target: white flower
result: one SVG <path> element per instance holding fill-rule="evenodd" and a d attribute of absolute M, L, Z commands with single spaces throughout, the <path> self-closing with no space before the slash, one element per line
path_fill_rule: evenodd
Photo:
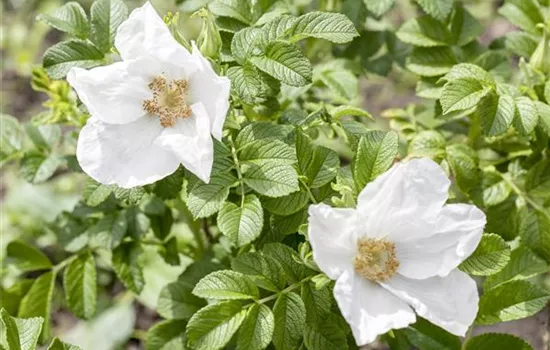
<path fill-rule="evenodd" d="M 222 128 L 229 105 L 229 79 L 217 76 L 209 63 L 194 45 L 191 54 L 173 38 L 169 30 L 149 2 L 133 11 L 127 20 L 121 24 L 116 35 L 115 44 L 123 61 L 89 70 L 74 68 L 69 72 L 67 79 L 92 115 L 80 133 L 77 149 L 77 158 L 83 170 L 94 179 L 104 184 L 114 184 L 127 188 L 152 183 L 174 172 L 181 164 L 205 182 L 209 181 L 213 160 L 213 144 L 211 133 L 218 141 L 222 136 Z"/>
<path fill-rule="evenodd" d="M 392 329 L 402 328 L 416 321 L 415 311 L 420 316 L 456 335 L 464 335 L 477 314 L 479 298 L 475 281 L 456 267 L 475 250 L 479 243 L 486 220 L 484 213 L 473 205 L 459 204 L 444 205 L 448 197 L 449 181 L 442 169 L 434 162 L 428 159 L 419 159 L 397 165 L 371 183 L 359 194 L 357 209 L 335 208 L 322 204 L 311 206 L 309 210 L 309 237 L 315 261 L 323 272 L 336 281 L 334 296 L 343 315 L 350 325 L 358 346 L 375 341 L 376 337 Z"/>

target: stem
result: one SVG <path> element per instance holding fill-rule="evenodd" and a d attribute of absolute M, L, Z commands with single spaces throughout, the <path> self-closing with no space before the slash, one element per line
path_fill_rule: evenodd
<path fill-rule="evenodd" d="M 179 206 L 180 212 L 188 224 L 197 244 L 196 253 L 196 258 L 199 259 L 201 258 L 206 248 L 203 236 L 201 230 L 200 222 L 194 219 L 186 204 L 182 201 L 181 205 Z"/>
<path fill-rule="evenodd" d="M 78 258 L 78 255 L 73 255 L 63 260 L 57 264 L 52 268 L 52 270 L 54 273 L 55 274 L 64 268 L 77 258 Z"/>
<path fill-rule="evenodd" d="M 466 345 L 468 341 L 471 336 L 474 329 L 473 324 L 468 330 L 464 338 L 464 340 L 461 347 L 461 350 L 465 350 L 466 349 Z"/>
<path fill-rule="evenodd" d="M 312 202 L 312 203 L 316 204 L 318 203 L 316 199 L 311 191 L 311 190 L 304 181 L 300 179 L 300 183 L 304 186 L 307 192 L 309 198 Z"/>
<path fill-rule="evenodd" d="M 507 183 L 509 184 L 512 189 L 517 195 L 521 197 L 530 205 L 537 211 L 538 211 L 550 217 L 546 210 L 538 203 L 520 189 L 513 181 L 510 177 L 505 175 L 501 175 L 502 179 Z"/>
<path fill-rule="evenodd" d="M 237 156 L 237 152 L 235 144 L 232 137 L 230 135 L 228 138 L 231 145 L 231 151 L 234 163 L 235 164 L 239 182 L 240 183 L 241 193 L 241 207 L 244 207 L 245 191 L 243 178 L 240 167 L 240 163 Z"/>
<path fill-rule="evenodd" d="M 468 141 L 469 145 L 473 147 L 475 150 L 477 147 L 478 139 L 481 134 L 480 115 L 476 112 L 474 113 L 473 113 L 471 117 L 471 121 L 468 134 Z"/>
<path fill-rule="evenodd" d="M 261 299 L 256 302 L 262 304 L 263 304 L 272 300 L 276 299 L 282 294 L 287 293 L 301 286 L 302 284 L 303 283 L 308 281 L 312 279 L 314 276 L 309 276 L 302 280 L 293 284 L 282 290 L 278 292 L 267 297 Z"/>

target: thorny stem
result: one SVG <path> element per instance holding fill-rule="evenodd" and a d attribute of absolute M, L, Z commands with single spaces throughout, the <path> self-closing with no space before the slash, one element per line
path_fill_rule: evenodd
<path fill-rule="evenodd" d="M 228 137 L 229 141 L 231 145 L 231 151 L 233 159 L 236 169 L 241 190 L 241 207 L 244 207 L 245 193 L 243 177 L 241 172 L 240 163 L 237 156 L 237 152 L 235 144 L 232 137 L 230 136 Z"/>

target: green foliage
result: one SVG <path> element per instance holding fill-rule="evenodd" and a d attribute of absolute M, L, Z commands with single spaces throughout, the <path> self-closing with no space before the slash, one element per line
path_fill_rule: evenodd
<path fill-rule="evenodd" d="M 503 239 L 499 236 L 495 234 L 484 234 L 480 243 L 476 249 L 469 258 L 462 263 L 461 268 L 464 271 L 472 275 L 485 276 L 492 275 L 500 271 L 506 266 L 510 259 L 510 249 Z"/>

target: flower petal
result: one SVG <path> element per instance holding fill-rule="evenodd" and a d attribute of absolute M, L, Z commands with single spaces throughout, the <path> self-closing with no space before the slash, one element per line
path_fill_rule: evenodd
<path fill-rule="evenodd" d="M 325 204 L 318 204 L 309 206 L 309 226 L 308 231 L 309 241 L 311 245 L 314 259 L 320 269 L 332 279 L 337 279 L 344 271 L 353 270 L 353 261 L 357 253 L 357 237 L 355 225 L 355 210 L 342 208 L 333 208 Z"/>
<path fill-rule="evenodd" d="M 427 158 L 422 158 L 395 165 L 387 172 L 368 184 L 360 194 L 358 200 L 358 211 L 365 217 L 364 234 L 373 237 L 386 237 L 392 241 L 405 241 L 430 234 L 436 217 L 448 197 L 449 180 L 444 172 L 438 164 Z"/>
<path fill-rule="evenodd" d="M 436 222 L 435 232 L 430 237 L 404 242 L 396 242 L 397 258 L 400 262 L 398 273 L 410 278 L 422 279 L 434 276 L 446 276 L 471 254 L 476 248 L 480 241 L 486 221 L 485 214 L 475 206 L 464 204 L 453 204 L 444 206 Z"/>
<path fill-rule="evenodd" d="M 422 280 L 410 279 L 397 274 L 386 283 L 382 283 L 383 287 L 413 307 L 418 315 L 454 334 L 460 336 L 464 336 L 467 330 L 474 320 L 478 310 L 479 297 L 475 281 L 462 271 L 455 269 L 444 277 L 434 277 Z"/>
<path fill-rule="evenodd" d="M 192 117 L 180 119 L 173 127 L 165 128 L 160 137 L 156 140 L 156 144 L 163 148 L 172 152 L 183 165 L 186 168 L 206 183 L 209 183 L 213 162 L 213 142 L 210 133 L 210 121 L 204 108 L 201 103 L 190 106 L 193 112 Z"/>
<path fill-rule="evenodd" d="M 115 40 L 115 45 L 124 61 L 144 56 L 153 56 L 164 61 L 173 62 L 180 60 L 185 60 L 191 55 L 188 51 L 174 39 L 167 26 L 150 3 L 146 2 L 143 6 L 134 10 L 130 15 L 128 19 L 119 26 Z"/>
<path fill-rule="evenodd" d="M 154 144 L 155 140 L 161 133 L 163 129 L 157 118 L 143 117 L 129 124 L 119 125 L 105 123 L 96 118 L 91 117 L 80 133 L 77 148 L 77 158 L 83 170 L 90 176 L 102 184 L 115 184 L 124 188 L 129 188 L 152 183 L 174 172 L 179 167 L 179 162 L 173 154 Z"/>
<path fill-rule="evenodd" d="M 222 136 L 222 130 L 223 126 L 229 106 L 230 82 L 227 77 L 221 77 L 216 74 L 212 68 L 210 63 L 200 52 L 193 41 L 193 55 L 199 64 L 199 68 L 190 78 L 190 100 L 195 103 L 202 102 L 205 107 L 210 119 L 211 129 L 211 133 L 216 139 L 221 140 Z"/>
<path fill-rule="evenodd" d="M 354 273 L 345 271 L 340 277 L 335 284 L 334 295 L 343 316 L 350 325 L 358 347 L 373 342 L 377 336 L 385 333 L 392 329 L 396 329 L 403 328 L 416 321 L 416 317 L 412 309 L 404 302 L 377 284 L 369 281 Z"/>
<path fill-rule="evenodd" d="M 68 72 L 67 81 L 76 91 L 80 99 L 87 107 L 91 115 L 106 123 L 115 124 L 123 124 L 132 122 L 144 116 L 146 113 L 142 106 L 143 100 L 150 98 L 151 94 L 148 85 L 156 67 L 153 63 L 147 60 L 133 60 L 124 62 L 118 62 L 110 65 L 87 70 L 79 68 L 73 68 Z"/>

